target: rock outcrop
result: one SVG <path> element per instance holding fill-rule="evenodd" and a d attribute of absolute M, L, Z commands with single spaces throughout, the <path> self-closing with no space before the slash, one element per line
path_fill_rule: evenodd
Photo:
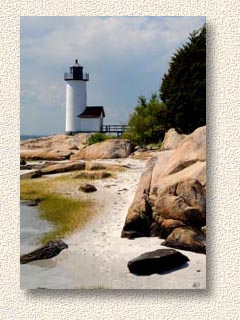
<path fill-rule="evenodd" d="M 21 159 L 30 160 L 49 160 L 58 161 L 62 160 L 69 159 L 70 155 L 71 155 L 80 150 L 86 147 L 88 139 L 92 135 L 89 133 L 82 133 L 72 136 L 62 134 L 45 137 L 40 138 L 21 141 L 20 145 L 21 149 L 20 153 L 21 155 Z"/>
<path fill-rule="evenodd" d="M 128 139 L 112 139 L 110 140 L 105 140 L 107 141 L 97 143 L 87 147 L 84 149 L 72 155 L 70 159 L 72 160 L 83 159 L 81 160 L 103 159 L 109 159 L 124 158 L 128 157 L 131 153 L 132 149 L 132 145 Z"/>
<path fill-rule="evenodd" d="M 71 154 L 72 154 L 72 151 L 68 150 L 64 150 L 45 148 L 38 148 L 36 149 L 21 149 L 20 151 L 20 155 L 22 159 L 29 160 L 44 160 L 59 161 L 69 159 Z"/>
<path fill-rule="evenodd" d="M 181 134 L 176 131 L 176 130 L 172 128 L 173 129 L 168 130 L 165 135 L 162 144 L 161 149 L 164 150 L 169 150 L 177 148 L 180 143 L 186 136 L 185 134 Z"/>
<path fill-rule="evenodd" d="M 85 162 L 83 161 L 75 161 L 77 162 L 72 162 L 62 163 L 50 165 L 42 169 L 41 170 L 42 174 L 44 175 L 48 174 L 52 174 L 68 172 L 81 170 L 85 170 Z"/>
<path fill-rule="evenodd" d="M 20 142 L 21 149 L 27 149 L 31 150 L 42 149 L 47 149 L 67 151 L 68 150 L 79 150 L 85 147 L 89 138 L 90 138 L 91 134 L 92 133 L 78 133 L 80 134 L 72 135 L 74 136 L 63 134 L 59 134 L 46 137 L 43 137 L 35 139 L 24 140 Z"/>
<path fill-rule="evenodd" d="M 127 158 L 131 153 L 133 147 L 128 139 L 111 139 L 88 146 L 88 140 L 92 134 L 90 133 L 80 133 L 73 136 L 63 134 L 22 141 L 20 145 L 21 149 L 20 154 L 23 165 L 23 160 L 42 160 L 59 161 L 68 159 L 75 160 L 110 159 L 121 158 Z"/>
<path fill-rule="evenodd" d="M 130 272 L 137 275 L 149 275 L 157 273 L 158 274 L 169 272 L 181 267 L 189 261 L 188 257 L 177 251 L 172 249 L 161 249 L 154 251 L 145 253 L 134 259 L 128 262 L 128 267 Z"/>
<path fill-rule="evenodd" d="M 200 127 L 191 134 L 183 136 L 173 143 L 171 145 L 172 150 L 165 150 L 161 151 L 153 158 L 148 161 L 146 169 L 142 175 L 132 204 L 129 209 L 123 229 L 122 233 L 122 237 L 133 238 L 139 236 L 157 236 L 168 239 L 166 245 L 170 244 L 175 247 L 184 247 L 183 242 L 185 241 L 190 251 L 192 246 L 193 251 L 204 252 L 204 249 L 197 249 L 197 245 L 193 240 L 197 237 L 204 247 L 205 246 L 204 235 L 201 231 L 201 228 L 206 225 L 206 127 Z M 188 233 L 188 237 L 179 235 L 179 246 L 177 243 L 177 237 L 174 237 L 174 229 L 181 229 L 184 234 Z M 182 227 L 193 227 L 194 231 L 187 229 Z M 190 232 L 192 236 L 192 241 L 189 241 Z M 199 231 L 202 236 L 196 235 Z M 175 240 L 170 237 L 172 233 Z M 191 232 L 195 232 L 194 236 Z"/>

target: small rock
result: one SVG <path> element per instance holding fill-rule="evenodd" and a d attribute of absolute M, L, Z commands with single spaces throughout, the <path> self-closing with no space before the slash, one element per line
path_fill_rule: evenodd
<path fill-rule="evenodd" d="M 177 251 L 173 249 L 158 249 L 158 250 L 150 252 L 145 253 L 132 260 L 128 262 L 128 268 L 131 273 L 138 275 L 149 275 L 157 273 L 157 274 L 161 274 L 168 271 L 178 268 L 185 264 L 189 260 L 188 257 Z"/>
<path fill-rule="evenodd" d="M 41 200 L 38 198 L 33 200 L 32 200 L 27 203 L 28 206 L 35 206 L 39 205 L 39 204 Z"/>
<path fill-rule="evenodd" d="M 20 159 L 20 164 L 21 166 L 26 165 L 26 161 L 24 159 Z"/>
<path fill-rule="evenodd" d="M 41 177 L 42 175 L 41 171 L 37 170 L 38 171 L 34 171 L 23 174 L 20 176 L 20 180 L 29 179 L 33 179 Z"/>
<path fill-rule="evenodd" d="M 79 190 L 87 193 L 93 192 L 97 191 L 97 189 L 94 185 L 88 184 L 82 184 L 81 186 L 80 184 Z"/>

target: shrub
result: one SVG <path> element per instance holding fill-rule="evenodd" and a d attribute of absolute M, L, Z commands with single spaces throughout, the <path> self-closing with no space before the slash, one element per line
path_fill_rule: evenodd
<path fill-rule="evenodd" d="M 91 145 L 99 142 L 103 142 L 103 141 L 116 138 L 116 136 L 108 135 L 105 134 L 100 132 L 96 132 L 98 133 L 94 133 L 88 140 L 88 145 Z"/>
<path fill-rule="evenodd" d="M 138 104 L 135 108 L 134 112 L 130 116 L 128 123 L 130 127 L 121 137 L 130 139 L 133 144 L 146 145 L 150 143 L 159 143 L 163 139 L 165 131 L 165 116 L 166 110 L 165 106 L 159 99 L 154 92 L 149 100 L 142 96 L 138 97 Z"/>

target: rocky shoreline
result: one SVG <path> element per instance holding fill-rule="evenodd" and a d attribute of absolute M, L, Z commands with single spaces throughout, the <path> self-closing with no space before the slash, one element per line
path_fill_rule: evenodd
<path fill-rule="evenodd" d="M 188 251 L 187 256 L 190 260 L 189 271 L 180 268 L 179 273 L 188 275 L 190 280 L 185 286 L 176 276 L 165 276 L 166 280 L 175 279 L 176 283 L 173 288 L 191 288 L 194 277 L 192 268 L 196 266 L 195 258 L 199 262 L 198 269 L 203 273 L 199 279 L 197 287 L 205 288 L 205 258 L 198 259 L 198 253 L 206 253 L 206 210 L 205 206 L 206 198 L 206 127 L 198 129 L 189 136 L 181 135 L 172 130 L 166 134 L 161 150 L 139 149 L 132 154 L 133 149 L 129 141 L 118 139 L 110 140 L 90 146 L 86 146 L 86 138 L 64 136 L 62 148 L 60 144 L 61 137 L 49 137 L 21 142 L 21 179 L 37 179 L 42 176 L 48 176 L 76 171 L 91 179 L 91 175 L 108 171 L 109 167 L 120 170 L 124 168 L 125 172 L 118 172 L 115 178 L 94 180 L 94 187 L 96 192 L 85 194 L 84 199 L 94 199 L 99 205 L 98 210 L 103 218 L 99 217 L 83 230 L 65 240 L 69 245 L 68 254 L 64 253 L 59 254 L 62 261 L 68 265 L 72 263 L 74 256 L 87 261 L 91 264 L 91 256 L 106 255 L 107 268 L 116 268 L 109 254 L 113 254 L 113 246 L 122 244 L 128 252 L 129 261 L 136 258 L 137 254 L 142 254 L 166 246 Z M 171 288 L 167 283 L 155 285 L 150 280 L 138 281 L 129 282 L 131 288 Z M 83 280 L 91 276 L 84 266 L 79 260 L 80 265 L 84 270 L 76 272 L 80 280 L 78 286 L 96 285 L 100 278 L 96 275 L 95 282 Z M 118 267 L 115 273 L 116 281 L 111 277 L 113 288 L 128 288 L 121 275 L 121 284 L 117 283 L 118 273 L 122 272 Z M 137 172 L 138 180 L 131 181 L 136 162 L 140 164 Z M 79 190 L 64 190 L 75 198 L 79 197 Z M 86 244 L 86 236 L 89 240 L 89 249 L 85 252 L 81 246 L 82 242 Z M 117 220 L 110 212 L 117 212 L 122 216 Z M 119 203 L 123 201 L 122 195 L 128 193 L 124 206 Z M 116 255 L 121 259 L 122 251 Z M 63 160 L 63 152 L 68 154 Z M 133 160 L 138 157 L 145 160 Z M 104 229 L 105 237 L 100 233 Z M 59 158 L 51 156 L 59 154 Z M 93 230 L 97 230 L 96 238 Z M 127 261 L 122 258 L 125 263 L 127 269 Z M 97 247 L 92 251 L 91 246 Z M 133 243 L 130 239 L 135 239 Z M 110 193 L 112 198 L 110 202 Z"/>
<path fill-rule="evenodd" d="M 206 127 L 201 127 L 188 136 L 178 136 L 176 132 L 168 134 L 163 142 L 162 150 L 154 157 L 149 160 L 140 180 L 134 200 L 129 210 L 122 232 L 122 237 L 133 238 L 144 236 L 155 236 L 167 239 L 162 243 L 166 246 L 203 253 L 206 253 L 206 241 L 205 232 L 201 231 L 206 229 Z"/>

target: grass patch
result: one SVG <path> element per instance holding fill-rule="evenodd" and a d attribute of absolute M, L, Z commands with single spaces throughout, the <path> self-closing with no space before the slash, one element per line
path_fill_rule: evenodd
<path fill-rule="evenodd" d="M 102 179 L 106 179 L 113 176 L 112 175 L 110 172 L 100 171 L 83 171 L 78 174 L 74 175 L 73 178 L 78 179 L 95 180 Z"/>
<path fill-rule="evenodd" d="M 84 227 L 94 215 L 94 210 L 92 210 L 92 203 L 88 201 L 83 201 L 71 198 L 56 192 L 57 187 L 67 183 L 68 186 L 69 182 L 69 177 L 64 177 L 50 178 L 42 178 L 34 180 L 30 179 L 24 180 L 21 181 L 20 190 L 20 196 L 21 200 L 31 200 L 40 199 L 39 209 L 40 217 L 48 221 L 53 226 L 53 230 L 47 233 L 43 234 L 41 238 L 39 239 L 41 244 L 43 244 L 50 240 L 52 240 L 66 236 L 74 231 Z"/>
<path fill-rule="evenodd" d="M 48 221 L 53 225 L 54 229 L 41 237 L 41 243 L 44 243 L 50 240 L 65 236 L 80 228 L 84 227 L 93 215 L 89 209 L 89 204 L 85 202 L 67 198 L 65 198 L 62 196 L 51 194 L 45 200 L 40 203 L 40 217 Z"/>

